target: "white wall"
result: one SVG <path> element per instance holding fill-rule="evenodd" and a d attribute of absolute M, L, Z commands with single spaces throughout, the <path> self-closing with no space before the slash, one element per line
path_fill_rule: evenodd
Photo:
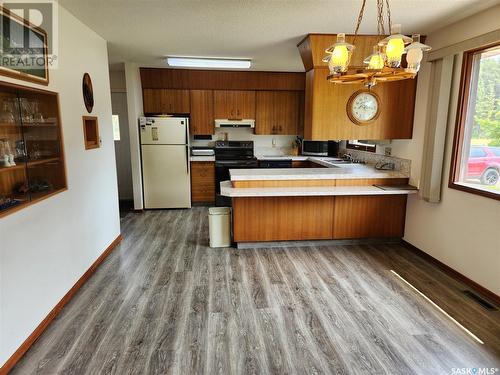
<path fill-rule="evenodd" d="M 131 155 L 131 163 L 133 190 L 134 209 L 138 210 L 143 209 L 142 182 L 141 160 L 140 153 L 140 144 L 138 126 L 138 118 L 143 115 L 142 92 L 139 67 L 136 63 L 125 63 L 125 74 L 127 94 L 128 117 L 129 125 L 129 135 Z"/>
<path fill-rule="evenodd" d="M 458 98 L 460 60 L 458 62 L 453 84 L 450 111 L 452 118 L 447 130 L 447 138 L 444 162 L 442 188 L 442 201 L 436 205 L 420 200 L 415 196 L 409 196 L 406 221 L 405 240 L 500 296 L 500 201 L 448 188 L 447 183 L 451 158 L 454 121 Z M 420 179 L 430 67 L 426 63 L 419 74 L 414 122 L 413 139 L 406 141 L 392 141 L 393 155 L 412 160 L 411 183 L 418 185 Z M 436 32 L 428 36 L 427 43 L 437 49 L 498 29 L 500 16 L 500 6 L 496 6 Z"/>
<path fill-rule="evenodd" d="M 118 184 L 119 200 L 133 200 L 133 189 L 131 165 L 130 141 L 127 99 L 125 72 L 124 70 L 110 71 L 111 98 L 113 115 L 118 115 L 120 131 L 120 140 L 115 142 L 115 150 Z"/>
<path fill-rule="evenodd" d="M 59 92 L 69 190 L 1 219 L 0 220 L 0 366 L 8 359 L 89 267 L 120 233 L 115 163 L 111 119 L 111 103 L 106 42 L 64 9 L 59 9 L 59 69 L 50 72 L 50 84 L 47 89 Z M 95 99 L 95 105 L 92 115 L 98 116 L 102 146 L 98 149 L 85 151 L 83 142 L 82 115 L 87 115 L 82 98 L 81 84 L 84 71 L 92 76 Z M 14 81 L 0 76 L 0 80 Z M 24 85 L 37 86 L 17 81 Z"/>

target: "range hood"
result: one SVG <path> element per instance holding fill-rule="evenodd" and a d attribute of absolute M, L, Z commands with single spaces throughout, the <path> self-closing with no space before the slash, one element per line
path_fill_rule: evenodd
<path fill-rule="evenodd" d="M 218 128 L 254 128 L 255 126 L 255 120 L 253 119 L 243 119 L 239 120 L 227 119 L 216 119 L 215 122 L 215 127 Z"/>

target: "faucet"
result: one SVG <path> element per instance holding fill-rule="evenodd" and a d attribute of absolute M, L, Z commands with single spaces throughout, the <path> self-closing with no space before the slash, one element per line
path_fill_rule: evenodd
<path fill-rule="evenodd" d="M 353 158 L 351 154 L 349 153 L 347 153 L 343 155 L 343 159 L 347 160 L 351 162 L 353 161 Z"/>

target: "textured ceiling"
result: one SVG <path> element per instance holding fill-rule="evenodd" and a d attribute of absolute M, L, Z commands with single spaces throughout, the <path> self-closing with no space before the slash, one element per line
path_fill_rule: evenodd
<path fill-rule="evenodd" d="M 245 58 L 253 59 L 253 70 L 286 71 L 304 71 L 296 45 L 307 33 L 353 33 L 361 0 L 175 0 L 59 0 L 60 4 L 108 41 L 110 65 L 128 61 L 150 66 L 166 66 L 162 58 L 167 55 Z M 393 23 L 403 23 L 403 33 L 410 34 L 416 32 L 427 34 L 439 28 L 498 3 L 498 0 L 391 0 L 391 10 Z M 375 0 L 368 0 L 360 33 L 376 33 Z"/>

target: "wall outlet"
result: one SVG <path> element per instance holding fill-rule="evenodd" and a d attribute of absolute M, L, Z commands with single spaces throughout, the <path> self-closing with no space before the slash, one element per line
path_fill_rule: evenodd
<path fill-rule="evenodd" d="M 274 137 L 272 140 L 272 147 L 275 148 L 276 146 L 276 140 Z"/>
<path fill-rule="evenodd" d="M 385 147 L 384 150 L 384 154 L 387 156 L 391 156 L 392 152 L 392 148 L 390 147 Z"/>

